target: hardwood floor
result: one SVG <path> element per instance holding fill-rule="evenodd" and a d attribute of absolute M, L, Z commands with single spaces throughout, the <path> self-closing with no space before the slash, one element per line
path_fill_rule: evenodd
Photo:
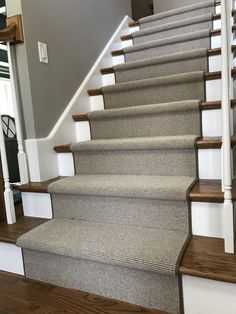
<path fill-rule="evenodd" d="M 37 314 L 56 313 L 64 313 L 95 314 L 133 314 L 137 313 L 150 314 L 167 314 L 161 311 L 145 309 L 141 307 L 128 304 L 82 292 L 63 288 L 27 279 L 23 277 L 2 272 L 0 272 L 0 313 L 6 311 L 11 313 L 22 314 L 33 313 Z"/>
<path fill-rule="evenodd" d="M 19 217 L 16 223 L 12 225 L 8 225 L 7 223 L 0 223 L 0 242 L 4 242 L 8 243 L 15 244 L 18 237 L 47 221 L 47 219 L 36 218 L 26 217 Z"/>
<path fill-rule="evenodd" d="M 223 239 L 203 237 L 197 236 L 193 236 L 185 252 L 181 265 L 180 270 L 181 274 L 198 277 L 215 280 L 232 283 L 236 283 L 236 254 L 232 254 L 224 253 L 224 243 Z"/>

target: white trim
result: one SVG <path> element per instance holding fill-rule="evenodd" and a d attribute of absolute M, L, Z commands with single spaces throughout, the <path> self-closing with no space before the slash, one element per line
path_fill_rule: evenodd
<path fill-rule="evenodd" d="M 6 6 L 2 6 L 4 7 L 0 7 L 0 14 L 4 14 L 5 16 L 6 12 Z"/>
<path fill-rule="evenodd" d="M 236 304 L 236 284 L 229 283 L 212 280 L 187 276 L 182 276 L 183 282 L 184 311 L 185 314 L 235 314 Z"/>
<path fill-rule="evenodd" d="M 24 216 L 29 217 L 43 218 L 48 219 L 52 219 L 53 214 L 52 213 L 52 205 L 51 198 L 50 194 L 46 193 L 33 193 L 26 192 L 22 193 L 22 199 L 24 214 Z"/>
<path fill-rule="evenodd" d="M 17 274 L 24 275 L 24 267 L 23 262 L 22 251 L 20 248 L 13 244 L 3 243 L 5 242 L 0 242 L 0 270 Z"/>
<path fill-rule="evenodd" d="M 8 51 L 7 50 L 7 46 L 2 44 L 0 44 L 0 50 Z"/>

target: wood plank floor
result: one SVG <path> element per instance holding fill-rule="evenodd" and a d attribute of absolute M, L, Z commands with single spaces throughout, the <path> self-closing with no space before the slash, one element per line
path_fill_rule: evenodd
<path fill-rule="evenodd" d="M 0 272 L 0 313 L 6 311 L 10 313 L 22 314 L 33 313 L 37 314 L 58 313 L 98 314 L 133 314 L 137 313 L 150 314 L 167 314 L 161 311 L 145 309 L 141 307 L 128 304 L 82 292 L 63 288 L 27 279 L 23 277 L 2 272 Z"/>
<path fill-rule="evenodd" d="M 232 254 L 224 253 L 224 243 L 223 239 L 204 237 L 197 236 L 193 236 L 186 250 L 181 264 L 180 271 L 182 274 L 187 275 L 203 278 L 215 280 L 232 283 L 236 283 L 236 254 Z"/>
<path fill-rule="evenodd" d="M 17 221 L 15 224 L 9 225 L 6 223 L 0 223 L 0 242 L 4 242 L 14 244 L 16 243 L 17 238 L 25 233 L 47 221 L 47 219 L 36 218 L 26 217 L 19 217 L 18 219 L 17 217 Z"/>

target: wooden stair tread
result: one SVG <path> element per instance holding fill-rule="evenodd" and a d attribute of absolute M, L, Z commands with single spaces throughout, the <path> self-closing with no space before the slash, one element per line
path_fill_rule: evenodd
<path fill-rule="evenodd" d="M 0 223 L 0 242 L 7 242 L 5 243 L 15 244 L 18 237 L 29 231 L 34 228 L 48 221 L 47 219 L 38 218 L 26 217 L 23 216 L 18 218 L 16 223 L 11 225 L 10 225 L 6 223 Z"/>
<path fill-rule="evenodd" d="M 190 192 L 190 200 L 196 202 L 200 202 L 219 203 L 223 203 L 224 201 L 224 193 L 223 195 L 222 189 L 221 180 L 211 180 L 201 179 L 195 183 Z M 236 180 L 233 180 L 232 189 L 232 197 L 233 201 L 236 201 Z"/>
<path fill-rule="evenodd" d="M 89 121 L 88 116 L 87 114 L 80 114 L 76 115 L 73 115 L 72 117 L 75 122 L 80 122 Z"/>
<path fill-rule="evenodd" d="M 208 110 L 221 109 L 221 101 L 210 101 L 208 102 L 202 102 L 200 106 L 202 110 Z M 236 106 L 236 99 L 232 99 L 231 102 L 231 107 L 232 107 Z"/>
<path fill-rule="evenodd" d="M 64 145 L 55 146 L 54 148 L 54 151 L 57 153 L 69 153 L 71 152 L 70 148 L 70 144 L 66 144 Z"/>
<path fill-rule="evenodd" d="M 200 137 L 197 141 L 197 148 L 202 149 L 220 149 L 222 145 L 222 138 L 220 137 Z M 54 147 L 55 152 L 60 153 L 71 153 L 70 146 L 70 144 L 65 144 L 63 145 Z M 232 136 L 231 138 L 232 144 L 232 148 L 236 143 L 236 136 Z"/>
<path fill-rule="evenodd" d="M 181 263 L 180 270 L 180 274 L 191 276 L 220 281 L 232 283 L 236 283 L 236 255 L 232 254 L 224 253 L 224 240 L 222 239 L 205 237 L 197 236 L 193 236 L 185 252 Z"/>
<path fill-rule="evenodd" d="M 190 200 L 196 202 L 204 202 L 219 203 L 223 203 L 224 201 L 223 193 L 221 189 L 221 180 L 205 180 L 201 179 L 195 183 L 190 192 Z M 48 185 L 51 183 L 64 178 L 65 177 L 58 177 L 47 181 L 41 182 L 31 183 L 24 185 L 18 186 L 18 190 L 22 192 L 41 193 L 48 193 L 47 190 Z M 236 180 L 233 180 L 232 191 L 232 195 L 233 201 L 236 201 Z"/>
<path fill-rule="evenodd" d="M 221 54 L 221 48 L 215 48 L 213 49 L 209 49 L 208 52 L 208 56 L 216 56 Z M 122 49 L 118 50 L 115 50 L 111 52 L 111 53 L 113 57 L 118 56 L 124 55 L 124 50 Z M 232 52 L 235 52 L 236 50 L 236 45 L 232 45 Z"/>
<path fill-rule="evenodd" d="M 21 192 L 25 192 L 40 193 L 47 193 L 47 188 L 49 185 L 50 184 L 54 182 L 64 178 L 59 176 L 46 181 L 40 182 L 31 182 L 28 184 L 21 185 L 19 186 L 15 186 L 16 189 Z"/>
<path fill-rule="evenodd" d="M 98 296 L 88 293 L 65 288 L 42 282 L 26 278 L 23 276 L 12 274 L 4 272 L 0 272 L 0 291 L 1 295 L 0 302 L 0 308 L 3 312 L 2 313 L 67 313 L 106 314 L 116 314 L 120 313 L 133 314 L 137 313 L 144 314 L 168 314 L 164 312 L 157 310 L 146 309 L 140 306 L 130 304 L 119 301 Z"/>

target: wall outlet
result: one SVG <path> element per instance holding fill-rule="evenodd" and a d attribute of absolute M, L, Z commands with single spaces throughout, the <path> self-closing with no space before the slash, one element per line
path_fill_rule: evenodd
<path fill-rule="evenodd" d="M 41 63 L 47 64 L 49 63 L 48 59 L 48 55 L 47 44 L 40 42 L 38 42 L 38 49 L 39 55 L 39 59 Z"/>

